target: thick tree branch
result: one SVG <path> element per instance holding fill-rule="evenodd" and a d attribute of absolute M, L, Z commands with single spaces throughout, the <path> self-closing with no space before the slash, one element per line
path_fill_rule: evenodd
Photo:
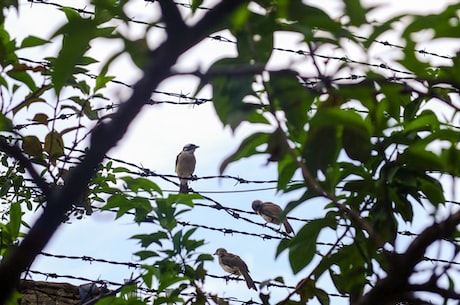
<path fill-rule="evenodd" d="M 445 238 L 449 238 L 455 233 L 457 225 L 460 223 L 460 211 L 457 211 L 444 221 L 439 223 L 434 224 L 423 231 L 409 246 L 407 250 L 404 254 L 400 254 L 395 256 L 392 262 L 390 262 L 391 266 L 386 277 L 377 282 L 373 289 L 356 301 L 353 305 L 362 305 L 385 304 L 388 302 L 397 302 L 396 297 L 407 292 L 411 292 L 411 288 L 416 286 L 409 286 L 409 278 L 413 273 L 415 267 L 423 258 L 427 248 L 436 241 Z"/>
<path fill-rule="evenodd" d="M 440 287 L 435 283 L 427 282 L 428 283 L 409 285 L 408 288 L 409 290 L 414 291 L 432 292 L 446 299 L 456 300 L 460 300 L 460 294 L 453 290 L 449 289 L 445 289 Z"/>
<path fill-rule="evenodd" d="M 167 40 L 152 53 L 148 64 L 144 71 L 143 77 L 134 85 L 131 97 L 121 105 L 117 112 L 109 123 L 99 125 L 92 133 L 90 148 L 81 164 L 71 171 L 65 184 L 62 188 L 54 190 L 47 198 L 47 205 L 43 213 L 19 246 L 3 259 L 0 265 L 0 304 L 4 304 L 18 283 L 21 273 L 28 269 L 34 260 L 37 254 L 41 252 L 61 223 L 67 210 L 71 208 L 73 199 L 81 196 L 95 172 L 97 167 L 103 160 L 105 155 L 123 136 L 131 122 L 149 99 L 153 90 L 166 78 L 170 75 L 170 69 L 176 62 L 180 55 L 211 33 L 235 8 L 248 1 L 238 0 L 226 0 L 220 2 L 216 7 L 207 13 L 195 26 L 188 28 L 186 32 L 181 35 L 168 36 Z"/>
<path fill-rule="evenodd" d="M 166 24 L 166 30 L 168 37 L 178 36 L 182 35 L 183 32 L 187 30 L 187 26 L 182 19 L 179 10 L 177 6 L 173 1 L 167 0 L 160 0 L 159 3 L 161 8 L 162 14 L 162 19 Z"/>

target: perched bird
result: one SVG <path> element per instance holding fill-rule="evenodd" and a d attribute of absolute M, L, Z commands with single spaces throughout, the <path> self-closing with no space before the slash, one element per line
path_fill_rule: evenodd
<path fill-rule="evenodd" d="M 180 186 L 179 193 L 188 193 L 189 190 L 188 185 L 188 179 L 180 179 L 183 178 L 192 178 L 192 175 L 195 169 L 196 161 L 194 153 L 195 149 L 199 147 L 193 144 L 188 144 L 184 146 L 182 151 L 177 155 L 175 171 L 179 177 L 180 182 Z"/>
<path fill-rule="evenodd" d="M 279 205 L 269 202 L 263 202 L 260 200 L 254 200 L 252 203 L 252 207 L 254 211 L 262 217 L 266 222 L 275 224 L 280 226 L 281 222 L 280 218 L 283 211 Z M 287 219 L 284 219 L 282 222 L 285 228 L 287 234 L 295 232 Z"/>
<path fill-rule="evenodd" d="M 218 248 L 214 254 L 214 255 L 218 255 L 219 265 L 227 272 L 237 275 L 242 275 L 246 282 L 248 288 L 251 289 L 257 290 L 257 289 L 251 277 L 250 277 L 248 268 L 245 262 L 237 255 L 227 252 L 227 250 L 223 248 Z"/>

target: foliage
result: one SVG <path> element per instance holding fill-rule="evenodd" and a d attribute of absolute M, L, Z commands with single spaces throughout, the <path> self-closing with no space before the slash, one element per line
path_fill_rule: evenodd
<path fill-rule="evenodd" d="M 425 283 L 417 285 L 411 280 L 427 248 L 439 241 L 457 247 L 459 215 L 454 209 L 437 224 L 437 212 L 446 206 L 446 190 L 439 179 L 447 177 L 455 181 L 460 174 L 460 137 L 456 126 L 460 77 L 459 53 L 436 66 L 423 57 L 414 34 L 429 31 L 434 39 L 458 39 L 460 4 L 451 4 L 441 14 L 396 16 L 380 24 L 368 24 L 368 16 L 372 9 L 363 7 L 359 1 L 345 1 L 341 20 L 334 19 L 323 9 L 299 1 L 255 1 L 250 5 L 229 4 L 223 18 L 214 17 L 212 26 L 192 28 L 184 38 L 176 32 L 193 27 L 186 25 L 173 2 L 159 1 L 168 40 L 154 51 L 148 51 L 147 38 L 133 39 L 112 25 L 113 20 L 130 23 L 124 9 L 129 1 L 93 0 L 94 14 L 88 16 L 70 8 L 60 8 L 68 20 L 50 38 L 29 36 L 20 41 L 12 38 L 2 22 L 6 15 L 0 15 L 0 96 L 1 100 L 0 131 L 1 168 L 0 189 L 2 212 L 0 255 L 4 258 L 14 256 L 9 252 L 24 238 L 21 229 L 30 227 L 22 218 L 24 213 L 53 208 L 53 194 L 64 194 L 84 162 L 89 159 L 98 166 L 88 166 L 86 188 L 73 197 L 61 220 L 66 221 L 73 215 L 89 217 L 94 208 L 115 211 L 117 218 L 129 215 L 138 223 L 153 223 L 152 232 L 133 236 L 143 248 L 135 253 L 143 264 L 142 282 L 158 296 L 152 300 L 125 299 L 133 287 L 126 286 L 121 296 L 102 299 L 98 304 L 186 303 L 203 304 L 210 298 L 214 303 L 226 303 L 224 299 L 201 290 L 206 277 L 205 263 L 213 257 L 198 250 L 206 241 L 192 237 L 196 229 L 178 229 L 177 220 L 192 208 L 199 195 L 163 195 L 162 189 L 148 178 L 137 175 L 106 160 L 100 162 L 88 152 L 95 151 L 104 155 L 112 144 L 102 141 L 104 132 L 117 131 L 120 138 L 125 130 L 112 122 L 117 107 L 97 107 L 99 101 L 107 101 L 106 86 L 116 78 L 107 73 L 117 57 L 127 54 L 146 76 L 132 91 L 139 108 L 148 100 L 139 100 L 138 91 L 149 95 L 162 80 L 171 75 L 175 57 L 170 62 L 161 60 L 162 54 L 180 55 L 214 30 L 228 29 L 236 43 L 237 56 L 216 60 L 202 76 L 197 92 L 209 83 L 212 87 L 215 110 L 222 123 L 235 131 L 245 123 L 262 126 L 265 131 L 251 133 L 221 165 L 221 173 L 233 162 L 263 154 L 278 167 L 278 190 L 283 193 L 300 192 L 300 197 L 287 205 L 284 216 L 313 199 L 325 200 L 324 216 L 304 225 L 295 236 L 278 243 L 277 255 L 287 251 L 293 273 L 312 270 L 281 303 L 304 304 L 314 298 L 322 304 L 330 304 L 329 293 L 345 294 L 353 304 L 368 304 L 425 301 L 419 291 L 431 292 L 445 301 L 460 299 L 460 294 L 452 287 L 443 287 L 440 282 L 453 282 L 448 265 Z M 396 24 L 404 24 L 400 37 L 404 46 L 394 64 L 404 68 L 398 71 L 386 64 L 357 66 L 346 56 L 356 48 L 366 55 L 378 43 L 380 36 L 391 33 Z M 276 33 L 297 33 L 308 50 L 298 53 L 308 59 L 308 67 L 295 65 L 282 69 L 273 69 L 269 62 L 274 56 Z M 404 226 L 416 223 L 415 211 L 420 207 L 430 212 L 434 225 L 420 234 L 405 252 L 396 247 L 397 236 Z M 92 43 L 103 39 L 122 43 L 124 49 L 102 63 L 88 55 Z M 27 62 L 18 55 L 26 49 L 38 49 L 56 40 L 62 43 L 58 53 L 39 62 Z M 319 235 L 336 231 L 336 238 L 328 248 L 318 246 Z M 335 50 L 344 55 L 334 62 L 322 61 L 323 50 Z M 117 114 L 129 124 L 137 113 L 119 110 Z M 324 277 L 331 279 L 336 291 L 330 292 L 322 285 Z M 204 1 L 191 1 L 191 14 L 199 12 Z M 18 2 L 5 0 L 2 7 L 18 8 Z M 20 116 L 27 117 L 33 125 L 16 124 Z M 164 71 L 152 70 L 151 63 L 166 65 Z M 89 77 L 93 64 L 100 66 L 97 76 Z M 270 304 L 270 296 L 260 293 L 262 304 Z M 366 38 L 356 35 L 362 30 L 372 33 Z M 437 111 L 441 104 L 446 113 Z M 3 266 L 8 269 L 8 261 L 4 259 Z"/>

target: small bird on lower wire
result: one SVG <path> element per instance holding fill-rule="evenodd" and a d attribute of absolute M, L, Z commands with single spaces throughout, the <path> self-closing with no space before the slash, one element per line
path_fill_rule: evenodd
<path fill-rule="evenodd" d="M 194 156 L 195 149 L 200 147 L 194 144 L 186 144 L 183 148 L 181 152 L 177 156 L 175 166 L 175 171 L 179 178 L 180 184 L 179 193 L 188 193 L 189 189 L 188 185 L 189 179 L 181 179 L 184 178 L 192 178 L 192 175 L 195 169 L 196 163 L 195 154 Z"/>
<path fill-rule="evenodd" d="M 249 289 L 253 289 L 257 291 L 257 289 L 251 277 L 250 277 L 248 268 L 245 262 L 237 255 L 227 252 L 227 250 L 223 248 L 218 248 L 214 254 L 218 256 L 219 263 L 223 270 L 232 274 L 239 275 L 243 276 Z"/>
<path fill-rule="evenodd" d="M 260 200 L 254 200 L 252 203 L 252 207 L 254 211 L 262 217 L 266 222 L 275 224 L 280 226 L 282 222 L 283 223 L 286 233 L 290 234 L 295 232 L 292 227 L 286 217 L 281 223 L 281 215 L 283 211 L 281 207 L 275 203 L 269 202 L 263 202 Z"/>

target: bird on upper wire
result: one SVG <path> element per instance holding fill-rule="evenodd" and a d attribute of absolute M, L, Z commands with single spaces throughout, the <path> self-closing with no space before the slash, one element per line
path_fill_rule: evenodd
<path fill-rule="evenodd" d="M 243 276 L 249 289 L 253 289 L 257 291 L 257 289 L 251 277 L 250 277 L 248 268 L 245 262 L 237 255 L 227 252 L 227 250 L 223 248 L 218 248 L 214 254 L 218 256 L 218 260 L 220 265 L 223 269 L 223 270 L 232 274 L 239 275 Z"/>
<path fill-rule="evenodd" d="M 254 211 L 262 217 L 266 222 L 275 224 L 280 226 L 282 222 L 283 223 L 286 233 L 290 234 L 295 232 L 292 227 L 286 218 L 281 222 L 281 215 L 283 211 L 281 207 L 275 203 L 269 202 L 263 202 L 260 200 L 254 200 L 252 203 L 252 207 Z"/>
<path fill-rule="evenodd" d="M 192 178 L 193 173 L 195 169 L 196 163 L 196 159 L 194 153 L 199 146 L 192 144 L 186 144 L 176 158 L 175 171 L 179 178 L 180 184 L 179 193 L 188 193 L 189 191 L 188 183 L 190 179 L 182 179 L 185 178 Z"/>

